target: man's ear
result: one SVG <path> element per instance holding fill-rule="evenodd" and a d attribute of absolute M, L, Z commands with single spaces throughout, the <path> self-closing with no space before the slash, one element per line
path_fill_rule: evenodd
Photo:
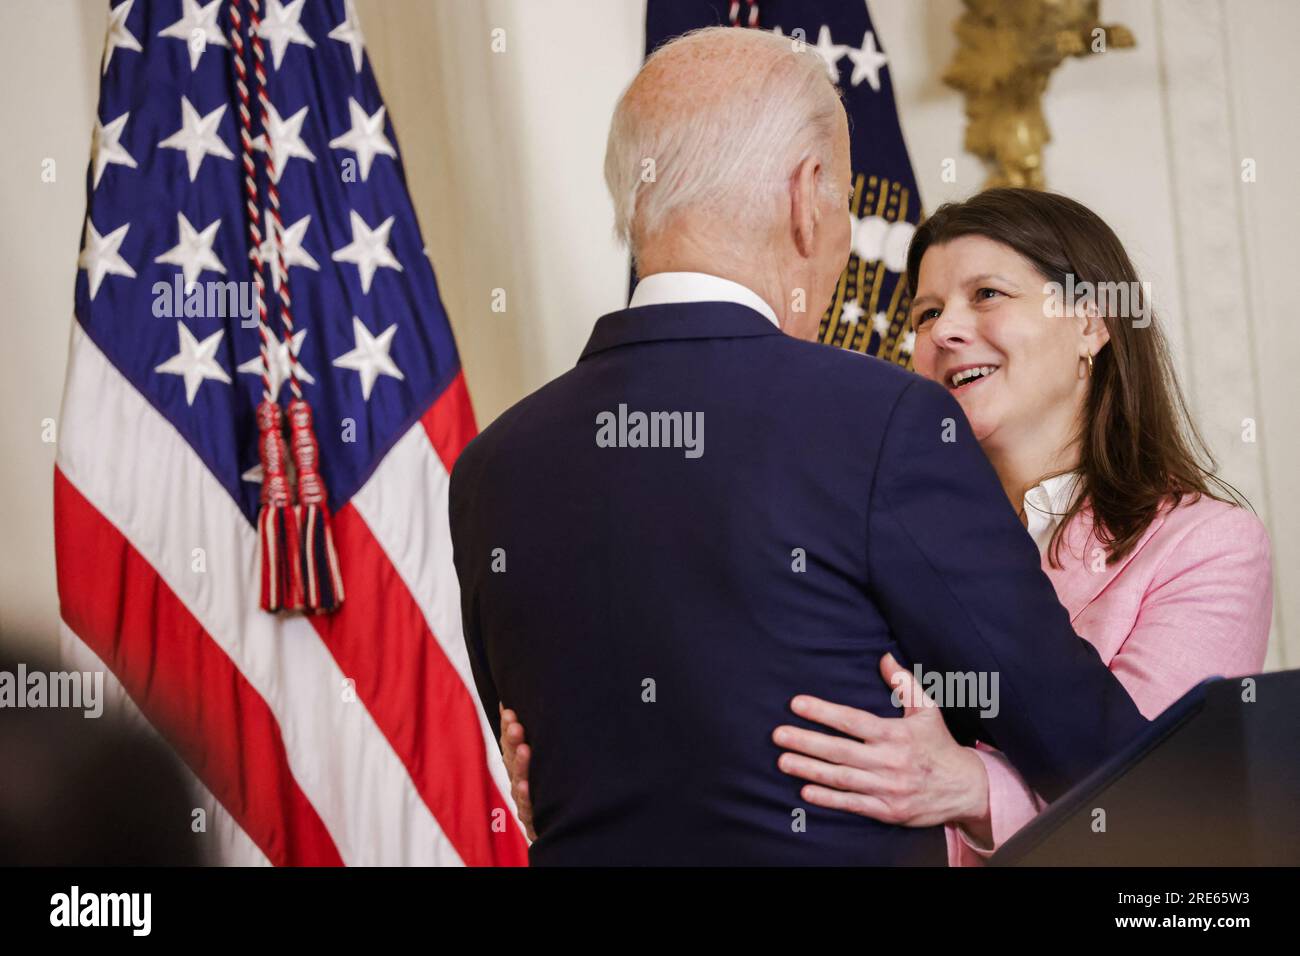
<path fill-rule="evenodd" d="M 815 246 L 815 233 L 820 215 L 817 202 L 819 180 L 824 173 L 820 160 L 815 156 L 809 155 L 802 160 L 792 175 L 790 181 L 790 192 L 792 236 L 798 253 L 806 258 L 812 258 Z"/>

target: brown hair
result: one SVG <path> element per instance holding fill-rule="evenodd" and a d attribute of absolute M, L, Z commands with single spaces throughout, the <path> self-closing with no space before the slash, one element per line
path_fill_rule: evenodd
<path fill-rule="evenodd" d="M 1053 535 L 1049 549 L 1051 564 L 1058 568 L 1061 533 L 1084 506 L 1091 505 L 1097 537 L 1107 551 L 1109 564 L 1131 552 L 1167 498 L 1176 504 L 1185 496 L 1244 502 L 1235 489 L 1215 476 L 1216 463 L 1190 417 L 1174 372 L 1166 340 L 1150 308 L 1128 255 L 1110 227 L 1086 206 L 1064 196 L 1027 189 L 999 188 L 982 192 L 963 202 L 944 204 L 916 230 L 907 254 L 907 279 L 914 296 L 921 262 L 927 248 L 964 236 L 984 236 L 1017 251 L 1047 280 L 1064 289 L 1087 283 L 1120 283 L 1130 291 L 1128 315 L 1109 314 L 1114 309 L 1102 309 L 1110 341 L 1096 354 L 1080 427 L 1080 491 Z"/>

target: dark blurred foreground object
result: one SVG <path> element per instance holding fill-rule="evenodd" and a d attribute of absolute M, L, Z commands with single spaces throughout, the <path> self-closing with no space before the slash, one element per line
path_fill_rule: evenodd
<path fill-rule="evenodd" d="M 992 865 L 1071 866 L 1300 866 L 1300 669 L 1241 678 L 1208 680 L 1197 686 L 1153 721 L 1147 733 L 1052 804 L 1043 814 L 1008 841 L 992 859 Z M 1093 830 L 1100 811 L 1104 811 L 1105 833 Z"/>
<path fill-rule="evenodd" d="M 137 865 L 201 865 L 201 835 L 191 831 L 194 800 L 176 757 L 159 739 L 109 713 L 86 719 L 81 708 L 4 708 L 0 708 L 0 865 Z M 0 670 L 17 675 L 19 662 L 8 653 L 0 653 Z M 25 657 L 26 672 L 52 672 L 60 669 Z"/>

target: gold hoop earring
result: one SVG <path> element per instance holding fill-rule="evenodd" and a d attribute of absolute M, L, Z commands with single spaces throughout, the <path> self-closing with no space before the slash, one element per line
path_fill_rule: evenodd
<path fill-rule="evenodd" d="M 1090 378 L 1093 374 L 1094 366 L 1094 359 L 1092 354 L 1088 353 L 1086 356 L 1088 365 L 1088 374 Z"/>

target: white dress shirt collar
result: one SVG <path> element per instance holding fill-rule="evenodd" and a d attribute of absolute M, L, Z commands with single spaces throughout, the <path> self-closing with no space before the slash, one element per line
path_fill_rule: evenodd
<path fill-rule="evenodd" d="M 722 301 L 744 305 L 760 313 L 779 328 L 779 320 L 770 305 L 748 287 L 724 278 L 700 272 L 661 272 L 640 279 L 629 302 L 629 308 L 674 303 Z"/>
<path fill-rule="evenodd" d="M 1026 492 L 1023 504 L 1027 530 L 1037 545 L 1041 554 L 1045 554 L 1053 534 L 1074 502 L 1079 489 L 1079 474 L 1076 470 L 1048 478 Z"/>

